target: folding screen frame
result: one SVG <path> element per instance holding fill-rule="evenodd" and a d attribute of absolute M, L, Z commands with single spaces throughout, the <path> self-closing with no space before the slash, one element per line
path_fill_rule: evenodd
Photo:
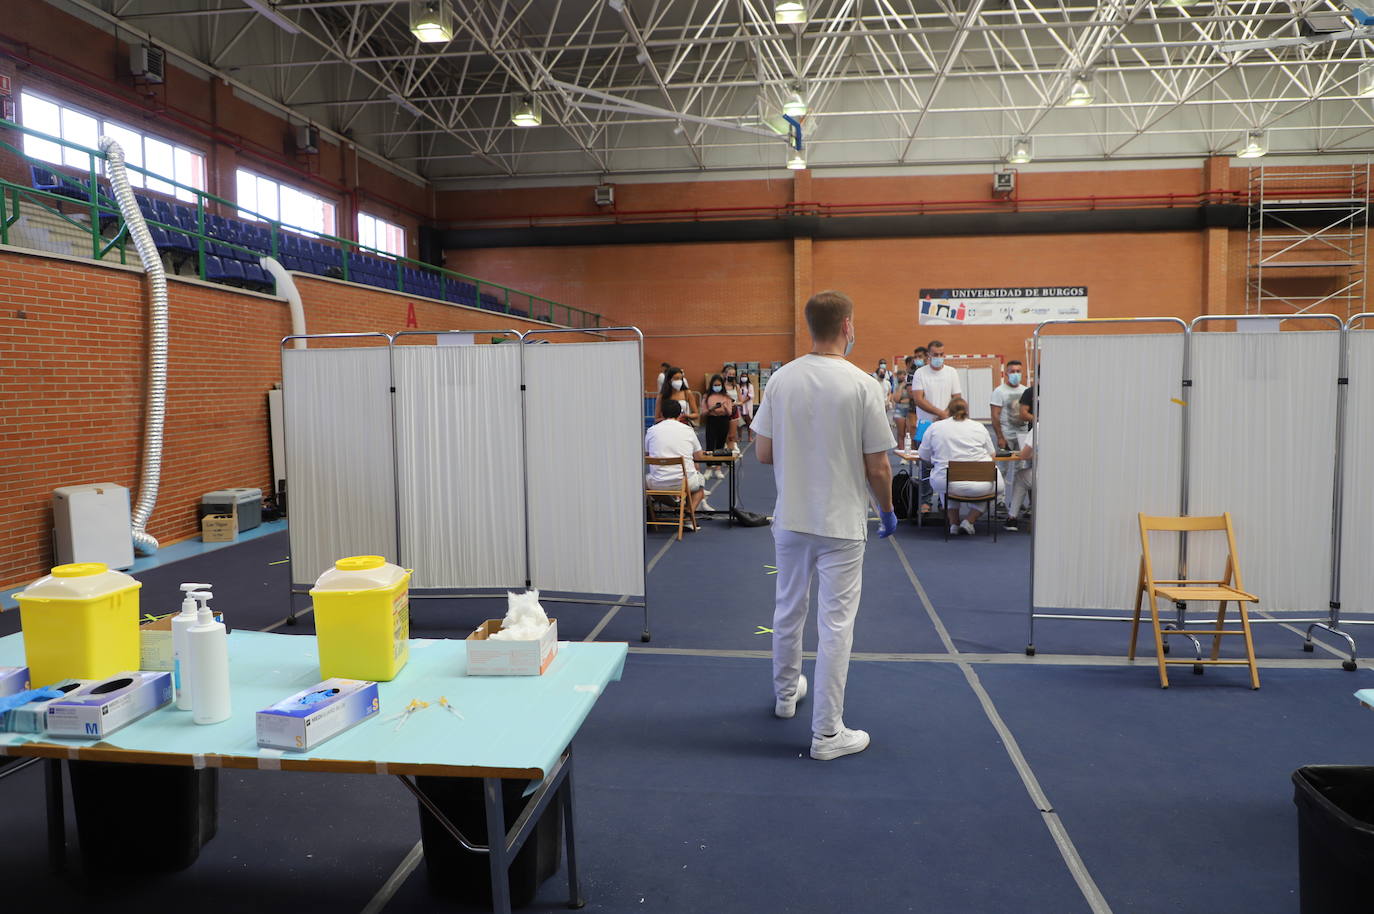
<path fill-rule="evenodd" d="M 1170 317 L 1152 318 L 1103 318 L 1059 319 L 1042 322 L 1033 332 L 1031 353 L 1033 389 L 1033 412 L 1038 418 L 1040 411 L 1040 379 L 1041 337 L 1046 328 L 1056 326 L 1100 326 L 1106 324 L 1160 324 L 1175 325 L 1182 334 L 1184 378 L 1180 378 L 1180 400 L 1186 400 L 1189 351 L 1188 339 L 1190 332 L 1188 324 L 1180 318 Z M 1035 656 L 1034 628 L 1036 618 L 1080 621 L 1129 621 L 1129 616 L 1090 615 L 1078 613 L 1037 613 L 1035 605 L 1035 547 L 1038 524 L 1032 522 L 1032 530 L 1028 604 L 1028 630 L 1026 655 Z M 1188 445 L 1188 425 L 1185 420 L 1182 428 L 1180 460 L 1183 467 L 1180 481 L 1179 514 L 1186 513 L 1188 481 L 1184 456 Z M 1032 477 L 1031 492 L 1037 492 L 1038 461 L 1033 459 L 1031 467 Z M 1184 547 L 1180 542 L 1180 563 Z M 1037 422 L 1036 435 L 1040 431 Z"/>
<path fill-rule="evenodd" d="M 524 505 L 525 521 L 525 587 L 530 586 L 529 502 L 528 495 L 528 462 L 524 445 L 526 435 L 523 399 L 525 353 L 523 347 L 531 342 L 530 337 L 569 333 L 589 333 L 585 330 L 567 329 L 552 329 L 521 332 L 514 330 L 482 330 L 406 331 L 394 334 L 376 332 L 292 335 L 282 339 L 281 346 L 284 351 L 288 344 L 302 350 L 308 340 L 385 337 L 388 346 L 393 404 L 391 412 L 392 436 L 392 467 L 393 475 L 395 540 L 398 553 L 402 543 L 401 528 L 399 482 L 400 464 L 396 441 L 394 396 L 395 390 L 395 368 L 394 361 L 395 339 L 402 336 L 439 336 L 462 333 L 498 334 L 512 337 L 521 348 L 521 378 L 522 402 L 520 429 L 522 464 L 526 481 Z M 643 609 L 644 625 L 640 640 L 646 642 L 651 639 L 646 585 L 641 600 L 636 602 L 628 595 L 612 600 L 541 593 L 541 601 L 547 602 L 639 607 Z M 499 595 L 501 589 L 471 593 L 477 588 L 462 588 L 465 592 L 430 593 L 412 592 L 412 599 L 462 599 L 485 598 Z M 602 337 L 610 333 L 633 334 L 639 350 L 639 364 L 643 362 L 643 333 L 636 327 L 596 328 L 595 334 Z M 298 621 L 293 596 L 309 592 L 296 586 L 293 566 L 289 565 L 291 576 L 286 624 L 293 625 Z M 641 560 L 647 557 L 647 533 L 641 523 Z M 641 447 L 641 475 L 646 474 Z M 405 557 L 398 554 L 398 562 L 405 565 Z M 442 588 L 434 588 L 455 591 L 461 588 Z M 289 443 L 289 427 L 286 434 Z"/>
<path fill-rule="evenodd" d="M 1343 638 L 1349 646 L 1349 657 L 1341 663 L 1344 670 L 1353 672 L 1357 667 L 1357 643 L 1340 625 L 1371 625 L 1374 620 L 1342 620 L 1340 600 L 1341 568 L 1341 541 L 1343 518 L 1346 406 L 1348 382 L 1349 331 L 1357 322 L 1374 317 L 1374 313 L 1361 313 L 1344 322 L 1335 314 L 1259 315 L 1203 315 L 1185 326 L 1184 374 L 1180 386 L 1184 402 L 1192 385 L 1192 334 L 1199 325 L 1212 321 L 1330 320 L 1340 334 L 1337 378 L 1331 535 L 1332 541 L 1329 611 L 1327 616 L 1314 618 L 1251 618 L 1252 624 L 1273 623 L 1280 624 L 1309 623 L 1303 640 L 1303 651 L 1313 651 L 1312 631 L 1320 629 Z M 1032 534 L 1027 655 L 1035 656 L 1034 624 L 1036 617 L 1083 621 L 1129 621 L 1129 616 L 1036 613 L 1035 608 L 1034 575 L 1035 525 Z M 1038 325 L 1033 334 L 1032 360 L 1035 368 L 1035 412 L 1039 413 L 1039 343 L 1042 330 L 1050 325 L 1173 321 L 1184 324 L 1179 318 L 1107 318 L 1048 321 Z M 1191 412 L 1185 408 L 1182 434 L 1179 515 L 1188 514 L 1191 424 Z M 1185 608 L 1180 606 L 1175 620 L 1165 625 L 1166 630 L 1201 624 L 1214 624 L 1215 620 L 1185 620 Z M 1181 579 L 1187 579 L 1187 536 L 1180 534 L 1178 564 Z M 1201 658 L 1201 645 L 1189 634 L 1197 657 Z M 1034 492 L 1035 468 L 1032 464 L 1032 488 Z"/>

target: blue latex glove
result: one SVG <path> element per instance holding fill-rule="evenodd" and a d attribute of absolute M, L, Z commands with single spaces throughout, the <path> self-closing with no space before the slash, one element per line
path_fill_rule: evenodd
<path fill-rule="evenodd" d="M 878 533 L 879 538 L 885 538 L 893 534 L 897 528 L 898 520 L 894 511 L 880 511 L 880 524 Z"/>

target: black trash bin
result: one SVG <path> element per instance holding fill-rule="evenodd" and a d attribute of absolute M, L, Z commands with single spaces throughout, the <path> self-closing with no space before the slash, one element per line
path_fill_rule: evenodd
<path fill-rule="evenodd" d="M 1294 801 L 1298 809 L 1299 859 L 1301 914 L 1334 914 L 1367 909 L 1374 892 L 1374 766 L 1306 766 L 1296 770 L 1292 776 L 1295 787 Z"/>
<path fill-rule="evenodd" d="M 490 863 L 487 855 L 469 852 L 458 843 L 421 802 L 419 806 L 424 857 L 430 886 L 437 894 L 489 910 L 491 905 Z M 509 870 L 510 899 L 513 907 L 528 906 L 543 882 L 558 872 L 561 864 L 562 824 L 559 801 L 555 797 L 545 809 L 534 829 L 511 863 Z M 417 786 L 471 843 L 485 845 L 488 840 L 482 779 L 420 776 L 415 778 Z M 527 780 L 502 780 L 505 825 L 508 832 L 526 804 Z"/>
<path fill-rule="evenodd" d="M 214 837 L 217 827 L 217 769 L 88 761 L 69 761 L 68 766 L 83 867 L 91 873 L 147 874 L 185 869 L 196 861 L 203 845 Z"/>

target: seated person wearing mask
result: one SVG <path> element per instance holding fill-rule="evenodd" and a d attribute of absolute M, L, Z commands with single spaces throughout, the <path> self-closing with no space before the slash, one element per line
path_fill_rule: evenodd
<path fill-rule="evenodd" d="M 663 418 L 647 430 L 645 437 L 645 453 L 651 457 L 684 457 L 692 510 L 714 511 L 705 501 L 704 476 L 696 469 L 694 460 L 705 456 L 693 429 L 683 421 L 681 415 L 682 405 L 680 400 L 668 399 L 661 403 Z M 681 483 L 682 471 L 673 466 L 652 466 L 646 479 L 646 487 L 658 489 L 672 488 Z"/>
<path fill-rule="evenodd" d="M 967 497 L 992 494 L 994 483 L 965 481 L 947 485 L 948 466 L 951 461 L 992 461 L 996 452 L 990 435 L 982 423 L 969 419 L 967 401 L 957 396 L 948 402 L 949 418 L 933 423 L 925 433 L 919 451 L 919 458 L 932 464 L 931 485 L 942 502 L 947 493 Z M 961 530 L 970 535 L 975 533 L 974 524 L 984 510 L 976 504 L 962 502 L 946 508 L 950 534 L 957 535 Z M 960 520 L 961 510 L 965 516 Z"/>

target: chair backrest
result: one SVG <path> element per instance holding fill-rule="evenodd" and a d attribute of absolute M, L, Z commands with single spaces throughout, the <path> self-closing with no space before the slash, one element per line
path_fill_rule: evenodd
<path fill-rule="evenodd" d="M 685 472 L 685 458 L 680 456 L 674 457 L 659 457 L 645 456 L 645 463 L 650 466 L 675 466 L 681 469 Z"/>
<path fill-rule="evenodd" d="M 1233 576 L 1233 584 L 1238 589 L 1244 589 L 1237 556 L 1233 529 L 1229 512 L 1213 516 L 1154 516 L 1138 514 L 1145 576 L 1149 580 L 1154 580 L 1149 544 L 1149 533 L 1153 531 L 1191 532 L 1204 531 L 1225 531 L 1227 539 L 1227 568 Z"/>
<path fill-rule="evenodd" d="M 946 482 L 996 482 L 996 463 L 990 461 L 952 461 L 948 464 Z"/>

